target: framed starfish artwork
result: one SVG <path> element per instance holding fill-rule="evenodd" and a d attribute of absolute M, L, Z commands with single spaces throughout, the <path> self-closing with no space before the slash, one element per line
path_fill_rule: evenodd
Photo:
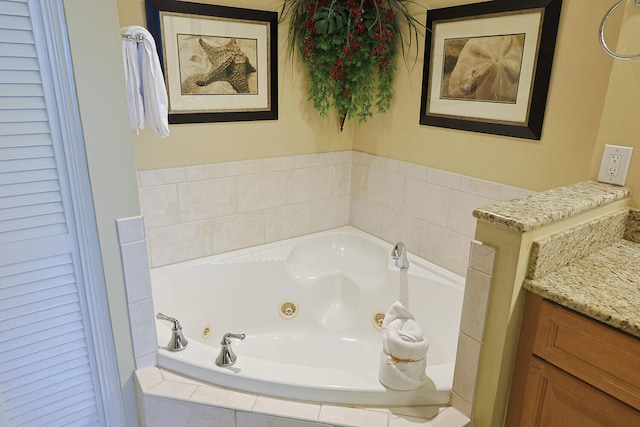
<path fill-rule="evenodd" d="M 278 120 L 277 85 L 277 12 L 238 8 L 173 0 L 146 0 L 147 26 L 155 41 L 164 75 L 169 101 L 169 124 L 264 120 Z"/>
<path fill-rule="evenodd" d="M 537 140 L 541 139 L 543 122 L 561 8 L 562 0 L 522 0 L 509 2 L 486 2 L 428 10 L 425 47 L 420 124 Z"/>

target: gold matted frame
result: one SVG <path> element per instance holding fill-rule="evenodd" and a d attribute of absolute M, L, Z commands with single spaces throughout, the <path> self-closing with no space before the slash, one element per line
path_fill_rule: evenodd
<path fill-rule="evenodd" d="M 539 140 L 541 136 L 562 0 L 520 0 L 511 2 L 493 1 L 431 10 L 427 11 L 427 27 L 420 118 L 420 124 L 492 134 Z"/>
<path fill-rule="evenodd" d="M 170 124 L 262 120 L 278 120 L 277 81 L 277 12 L 237 8 L 172 0 L 146 0 L 147 27 L 154 37 L 163 70 L 169 98 L 169 120 Z"/>

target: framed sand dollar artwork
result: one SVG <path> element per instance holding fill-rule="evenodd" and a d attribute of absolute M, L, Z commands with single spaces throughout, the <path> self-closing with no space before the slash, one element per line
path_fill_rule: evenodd
<path fill-rule="evenodd" d="M 273 12 L 170 0 L 146 0 L 146 8 L 148 29 L 155 39 L 168 93 L 169 107 L 169 124 L 261 120 L 274 120 L 278 119 L 277 84 L 277 13 Z"/>
<path fill-rule="evenodd" d="M 562 0 L 522 0 L 512 2 L 485 2 L 432 10 L 428 11 L 420 118 L 419 124 L 538 140 L 541 136 Z"/>

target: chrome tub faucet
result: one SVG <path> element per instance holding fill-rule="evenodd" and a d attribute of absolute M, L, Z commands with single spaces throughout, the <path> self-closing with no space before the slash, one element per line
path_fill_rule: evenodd
<path fill-rule="evenodd" d="M 225 333 L 220 343 L 221 347 L 221 350 L 215 362 L 216 365 L 222 367 L 227 367 L 231 366 L 236 362 L 237 356 L 233 351 L 231 347 L 231 342 L 230 338 L 233 338 L 242 340 L 246 338 L 246 334 L 239 334 Z"/>
<path fill-rule="evenodd" d="M 188 341 L 182 332 L 182 328 L 178 320 L 174 318 L 165 315 L 159 312 L 156 317 L 158 319 L 170 321 L 174 324 L 172 328 L 172 335 L 170 340 L 167 345 L 167 349 L 171 351 L 180 351 L 185 349 L 188 343 Z"/>
<path fill-rule="evenodd" d="M 393 248 L 391 252 L 391 256 L 395 261 L 395 266 L 400 269 L 409 269 L 409 261 L 407 255 L 407 251 L 405 246 L 403 242 L 398 242 Z"/>

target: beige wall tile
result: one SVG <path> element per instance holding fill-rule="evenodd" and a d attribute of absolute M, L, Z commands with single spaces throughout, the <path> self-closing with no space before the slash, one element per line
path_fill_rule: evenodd
<path fill-rule="evenodd" d="M 478 342 L 463 334 L 460 334 L 458 345 L 456 364 L 453 385 L 453 391 L 465 400 L 472 403 L 474 399 L 475 385 L 477 374 L 481 344 Z"/>
<path fill-rule="evenodd" d="M 273 172 L 251 175 L 246 175 L 237 177 L 237 196 L 238 212 L 246 212 L 286 205 L 287 201 L 288 177 L 288 171 Z"/>
<path fill-rule="evenodd" d="M 213 253 L 215 254 L 233 250 L 257 245 L 265 243 L 265 215 L 261 210 L 247 213 L 227 216 L 213 219 L 213 231 L 212 235 L 213 241 Z"/>
<path fill-rule="evenodd" d="M 138 188 L 140 208 L 144 215 L 146 228 L 155 228 L 170 225 L 178 224 L 180 221 L 180 213 L 178 200 L 177 185 L 164 185 Z"/>
<path fill-rule="evenodd" d="M 235 178 L 222 178 L 213 180 L 199 181 L 178 184 L 178 197 L 181 221 L 184 222 L 194 221 L 227 215 L 237 212 L 237 182 Z"/>
<path fill-rule="evenodd" d="M 281 240 L 301 235 L 308 234 L 310 229 L 310 208 L 308 204 L 296 204 L 270 209 L 265 211 L 265 242 L 271 242 Z"/>

